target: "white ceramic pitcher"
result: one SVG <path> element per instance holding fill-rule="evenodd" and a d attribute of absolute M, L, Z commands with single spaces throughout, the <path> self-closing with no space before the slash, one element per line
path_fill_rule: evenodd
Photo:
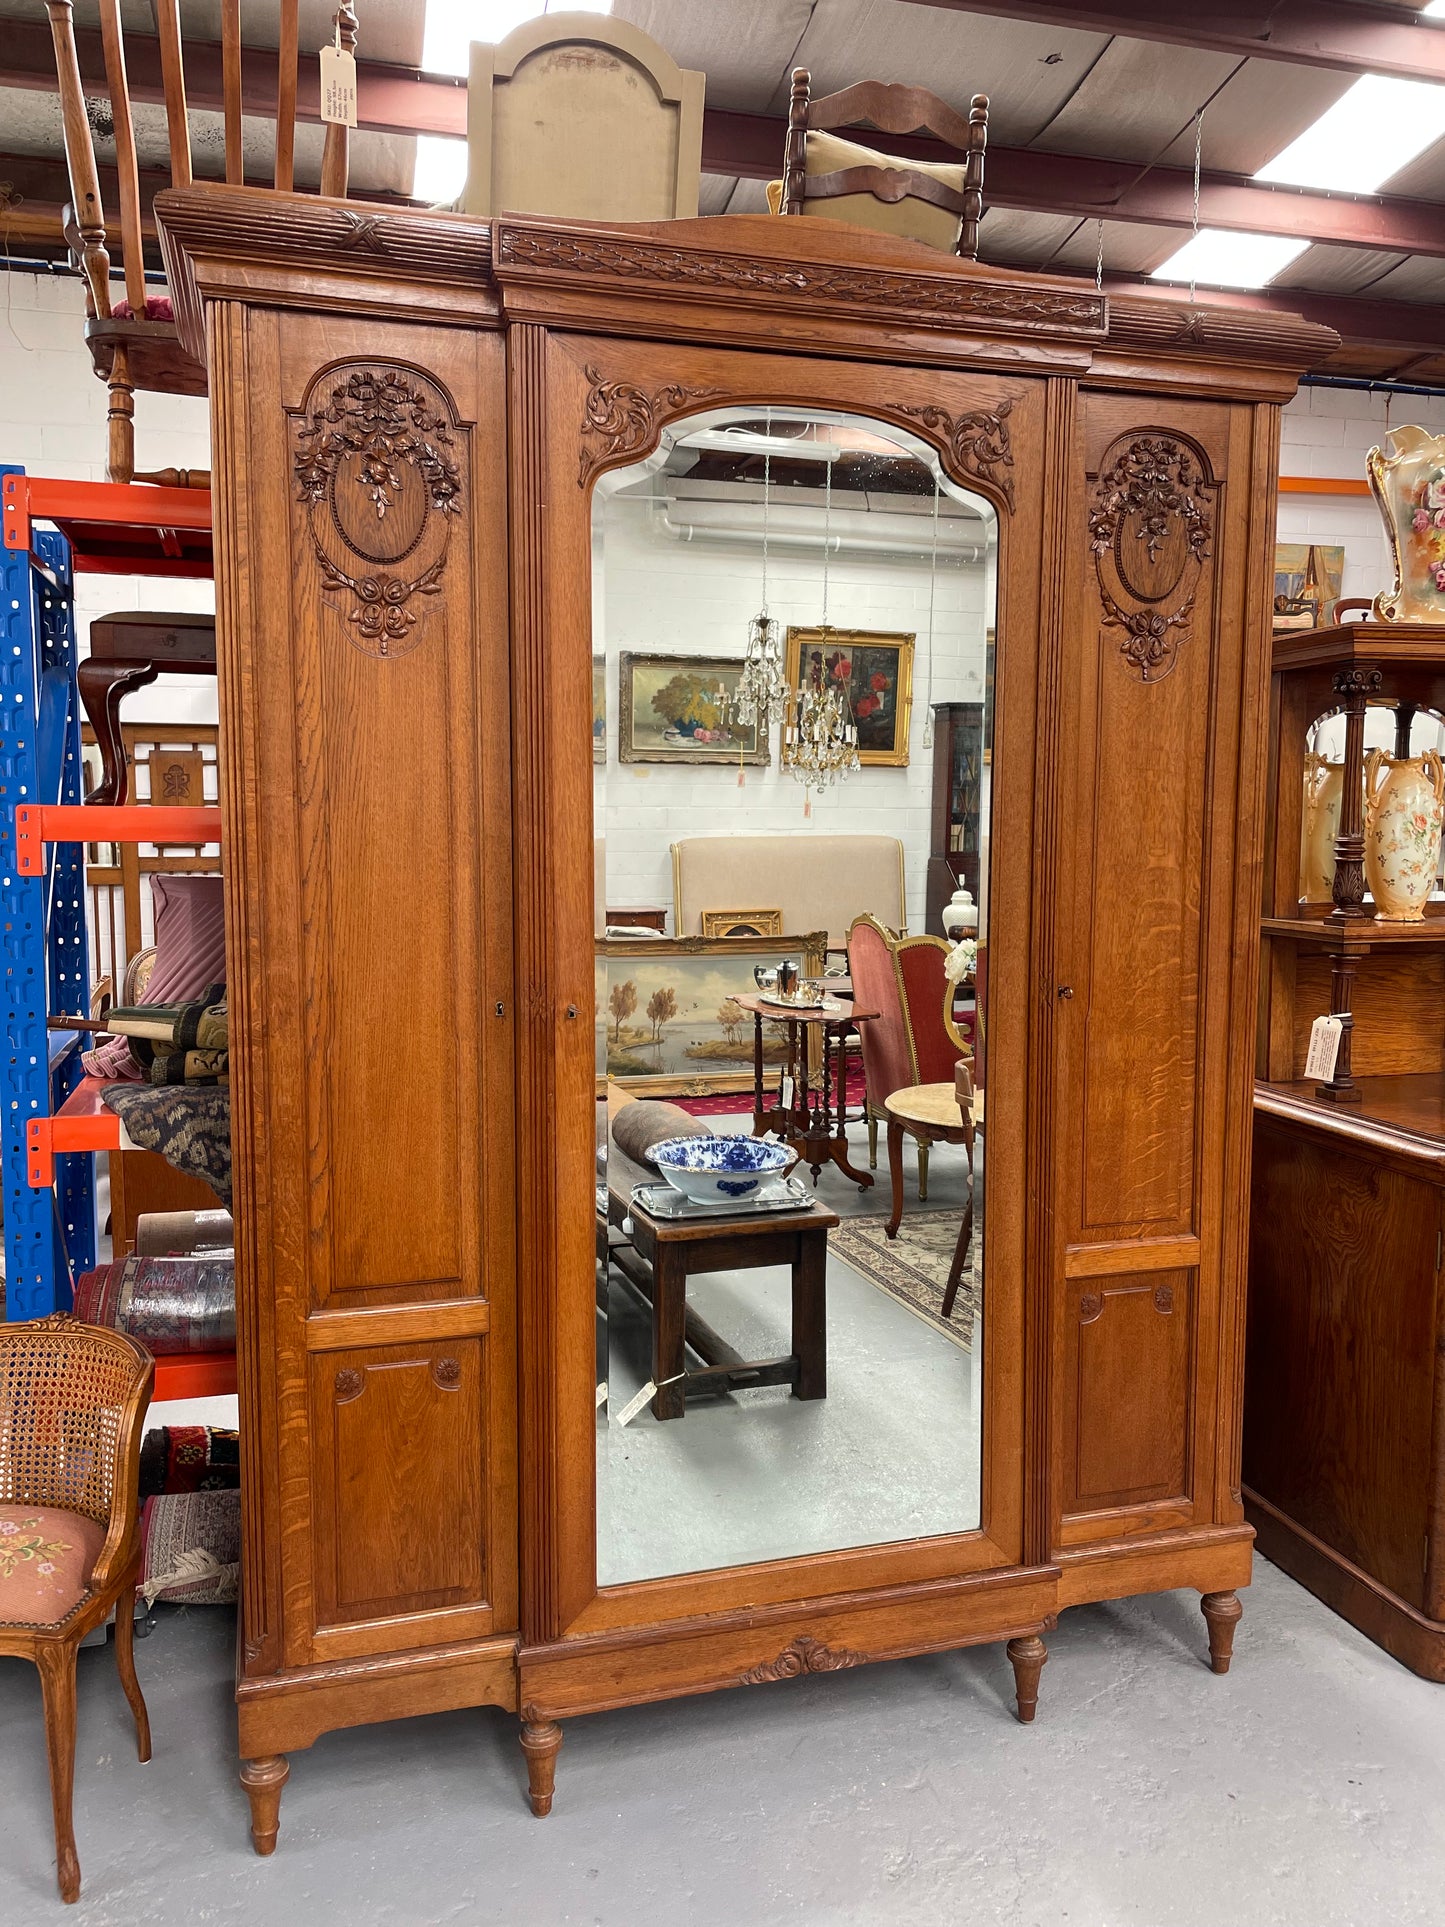
<path fill-rule="evenodd" d="M 1445 764 L 1438 753 L 1430 749 L 1419 757 L 1398 759 L 1377 748 L 1366 758 L 1364 807 L 1366 879 L 1379 921 L 1421 922 L 1436 879 L 1442 831 L 1445 826 Z"/>
<path fill-rule="evenodd" d="M 1338 834 L 1343 782 L 1343 764 L 1330 761 L 1312 750 L 1305 755 L 1300 859 L 1299 898 L 1306 903 L 1331 903 L 1335 865 L 1335 842 Z"/>

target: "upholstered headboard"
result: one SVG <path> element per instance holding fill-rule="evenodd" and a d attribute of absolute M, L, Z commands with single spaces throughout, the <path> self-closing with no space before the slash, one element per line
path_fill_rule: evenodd
<path fill-rule="evenodd" d="M 903 847 L 899 840 L 885 836 L 800 834 L 684 838 L 672 845 L 675 929 L 680 936 L 700 935 L 703 910 L 780 908 L 785 933 L 826 929 L 831 948 L 842 948 L 854 918 L 868 912 L 893 930 L 903 930 L 905 915 Z"/>

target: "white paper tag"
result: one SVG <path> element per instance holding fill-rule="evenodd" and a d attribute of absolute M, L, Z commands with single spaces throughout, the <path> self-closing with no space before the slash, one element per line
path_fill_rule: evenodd
<path fill-rule="evenodd" d="M 626 1427 L 647 1406 L 655 1395 L 658 1388 L 650 1379 L 616 1417 L 616 1424 L 620 1427 Z"/>
<path fill-rule="evenodd" d="M 357 76 L 355 56 L 348 50 L 333 45 L 322 47 L 319 54 L 320 70 L 320 112 L 323 123 L 341 124 L 353 129 L 357 126 Z"/>
<path fill-rule="evenodd" d="M 1330 1015 L 1316 1019 L 1312 1025 L 1305 1069 L 1306 1078 L 1328 1082 L 1334 1074 L 1343 1027 L 1340 1015 Z"/>

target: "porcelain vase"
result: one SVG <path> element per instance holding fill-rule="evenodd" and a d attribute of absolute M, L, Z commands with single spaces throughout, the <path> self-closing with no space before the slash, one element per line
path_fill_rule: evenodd
<path fill-rule="evenodd" d="M 1335 844 L 1338 834 L 1343 782 L 1343 763 L 1334 763 L 1312 751 L 1305 755 L 1299 885 L 1299 898 L 1306 903 L 1331 903 L 1335 865 Z"/>
<path fill-rule="evenodd" d="M 1398 759 L 1381 750 L 1372 750 L 1366 759 L 1364 804 L 1366 881 L 1375 903 L 1376 920 L 1392 922 L 1421 922 L 1437 873 L 1442 830 L 1445 825 L 1445 764 L 1434 750 L 1415 758 Z"/>
<path fill-rule="evenodd" d="M 1391 454 L 1374 447 L 1365 459 L 1369 483 L 1385 522 L 1395 567 L 1395 584 L 1390 592 L 1375 597 L 1373 615 L 1382 621 L 1445 622 L 1445 436 L 1435 435 L 1415 425 L 1391 430 Z"/>
<path fill-rule="evenodd" d="M 945 934 L 953 941 L 976 934 L 978 927 L 978 910 L 970 891 L 966 887 L 955 890 L 948 904 L 943 907 L 941 918 Z"/>

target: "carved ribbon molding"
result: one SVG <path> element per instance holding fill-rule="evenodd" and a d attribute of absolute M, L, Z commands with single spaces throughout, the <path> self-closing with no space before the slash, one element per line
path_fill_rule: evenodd
<path fill-rule="evenodd" d="M 775 1660 L 758 1665 L 741 1675 L 739 1684 L 766 1683 L 811 1673 L 821 1673 L 847 1669 L 863 1663 L 863 1656 L 846 1648 L 833 1649 L 809 1635 L 798 1635 Z"/>
<path fill-rule="evenodd" d="M 1008 421 L 1015 400 L 1008 396 L 993 411 L 977 410 L 954 417 L 938 404 L 896 405 L 893 412 L 919 422 L 922 427 L 941 437 L 946 446 L 948 466 L 957 473 L 971 475 L 994 486 L 1002 495 L 1011 514 L 1015 507 L 1015 492 L 1012 471 L 1014 463 Z"/>
<path fill-rule="evenodd" d="M 1111 446 L 1094 490 L 1088 516 L 1088 532 L 1107 626 L 1124 630 L 1119 649 L 1125 664 L 1144 682 L 1159 681 L 1174 668 L 1181 639 L 1191 620 L 1204 564 L 1210 557 L 1213 526 L 1209 495 L 1214 487 L 1196 450 L 1186 441 L 1160 432 L 1125 436 Z"/>
<path fill-rule="evenodd" d="M 321 379 L 325 397 L 313 405 L 310 396 L 297 437 L 294 472 L 312 546 L 326 589 L 341 592 L 349 640 L 366 654 L 383 657 L 403 654 L 420 640 L 414 597 L 438 594 L 446 565 L 452 523 L 461 508 L 462 489 L 453 410 L 438 386 L 412 369 L 374 364 L 332 370 Z"/>
<path fill-rule="evenodd" d="M 605 379 L 594 365 L 583 369 L 590 386 L 580 431 L 583 443 L 579 461 L 578 486 L 584 488 L 599 469 L 622 457 L 645 451 L 654 444 L 662 421 L 694 403 L 722 395 L 723 389 L 692 387 L 674 382 L 649 393 L 630 382 Z"/>

